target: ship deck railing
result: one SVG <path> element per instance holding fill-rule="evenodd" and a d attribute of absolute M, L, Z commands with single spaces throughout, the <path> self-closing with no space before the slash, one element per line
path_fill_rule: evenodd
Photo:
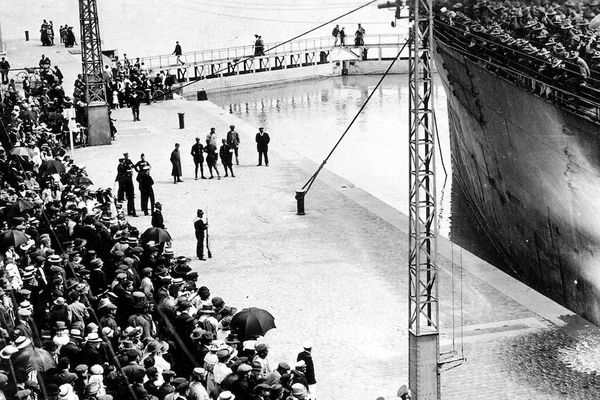
<path fill-rule="evenodd" d="M 561 108 L 575 113 L 596 123 L 600 123 L 600 102 L 595 99 L 600 99 L 600 90 L 593 86 L 600 88 L 600 81 L 590 77 L 585 86 L 574 84 L 564 87 L 559 86 L 557 82 L 539 78 L 539 71 L 527 67 L 526 63 L 516 64 L 516 58 L 503 57 L 500 53 L 486 54 L 487 57 L 471 52 L 467 48 L 472 39 L 465 36 L 465 32 L 442 21 L 435 19 L 434 37 L 446 46 L 491 72 L 498 77 L 524 89 L 536 96 Z M 518 50 L 487 39 L 483 36 L 470 34 L 478 40 L 485 42 L 491 47 L 504 47 L 522 58 L 538 63 L 544 63 L 543 59 L 531 56 Z M 573 81 L 577 80 L 576 71 L 573 71 Z"/>

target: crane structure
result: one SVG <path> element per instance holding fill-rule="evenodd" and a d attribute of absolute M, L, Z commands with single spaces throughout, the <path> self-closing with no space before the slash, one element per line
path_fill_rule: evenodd
<path fill-rule="evenodd" d="M 431 55 L 433 43 L 433 0 L 409 0 L 409 20 L 411 24 L 409 30 L 409 223 L 409 302 L 408 324 L 409 334 L 409 388 L 415 400 L 441 400 L 440 379 L 439 321 L 437 251 L 437 229 L 435 163 L 436 134 L 435 130 L 433 94 L 432 90 Z M 403 0 L 396 0 L 380 4 L 379 8 L 396 8 L 395 18 L 400 20 L 404 4 Z"/>
<path fill-rule="evenodd" d="M 433 42 L 433 13 L 432 0 L 414 0 L 414 4 L 411 8 L 412 25 L 410 29 L 409 64 L 409 147 L 410 154 L 409 169 L 409 275 L 409 387 L 416 400 L 437 400 L 441 399 L 440 380 L 439 318 L 437 251 L 436 175 L 435 160 L 436 138 L 432 89 L 431 57 Z"/>
<path fill-rule="evenodd" d="M 98 145 L 111 144 L 110 122 L 104 82 L 102 77 L 103 69 L 103 63 L 101 47 L 101 43 L 96 0 L 79 0 L 80 28 L 81 36 L 82 72 L 84 84 L 84 97 L 86 105 L 88 140 L 88 145 Z"/>

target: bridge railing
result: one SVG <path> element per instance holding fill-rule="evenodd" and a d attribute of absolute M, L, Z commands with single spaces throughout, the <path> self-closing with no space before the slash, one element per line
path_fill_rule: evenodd
<path fill-rule="evenodd" d="M 181 61 L 188 65 L 207 63 L 217 61 L 238 59 L 254 55 L 254 45 L 241 46 L 184 53 L 179 57 Z M 331 35 L 327 37 L 309 38 L 290 42 L 282 45 L 269 51 L 264 55 L 280 55 L 303 51 L 310 51 L 333 48 L 334 43 L 334 39 Z M 364 35 L 364 46 L 393 46 L 403 44 L 406 39 L 405 35 L 395 34 L 382 34 L 378 35 Z M 170 54 L 165 54 L 161 55 L 148 57 L 140 57 L 140 62 L 144 62 L 144 67 L 152 70 L 178 66 L 177 56 Z M 346 41 L 346 47 L 354 47 L 354 36 L 347 36 Z M 278 43 L 268 43 L 264 45 L 264 50 L 268 50 L 278 45 Z"/>

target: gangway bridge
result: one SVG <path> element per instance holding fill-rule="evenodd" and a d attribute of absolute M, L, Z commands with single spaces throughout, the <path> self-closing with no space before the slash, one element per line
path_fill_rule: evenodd
<path fill-rule="evenodd" d="M 178 82 L 228 77 L 232 76 L 329 64 L 333 62 L 339 67 L 339 74 L 343 69 L 342 62 L 357 61 L 383 62 L 394 58 L 407 40 L 406 35 L 396 34 L 364 35 L 364 45 L 356 46 L 352 43 L 342 47 L 338 45 L 334 47 L 334 40 L 333 36 L 293 41 L 278 46 L 277 42 L 264 44 L 265 55 L 254 56 L 255 46 L 251 45 L 183 53 L 179 58 L 172 54 L 168 54 L 139 58 L 142 66 L 151 76 L 160 72 L 168 72 L 176 76 Z M 408 51 L 400 59 L 408 59 Z M 378 72 L 374 70 L 369 72 Z"/>

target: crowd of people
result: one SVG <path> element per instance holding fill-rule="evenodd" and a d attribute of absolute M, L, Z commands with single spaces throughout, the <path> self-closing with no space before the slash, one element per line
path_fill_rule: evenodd
<path fill-rule="evenodd" d="M 0 399 L 103 400 L 114 398 L 138 400 L 279 399 L 306 399 L 314 397 L 315 376 L 310 343 L 305 343 L 296 360 L 276 362 L 269 357 L 269 347 L 262 336 L 246 334 L 230 324 L 238 310 L 200 284 L 186 257 L 175 255 L 170 242 L 142 234 L 127 221 L 121 195 L 129 189 L 121 186 L 116 199 L 111 189 L 93 189 L 85 168 L 73 163 L 62 139 L 70 118 L 66 111 L 72 106 L 51 69 L 49 59 L 38 91 L 17 90 L 15 84 L 1 96 L 0 196 Z M 146 175 L 151 166 L 143 158 L 134 166 L 142 177 Z M 153 215 L 152 224 L 164 228 L 161 215 Z M 239 137 L 231 126 L 231 140 L 239 145 Z M 127 173 L 133 163 L 125 161 L 123 169 Z M 206 225 L 197 223 L 198 229 L 204 230 Z"/>
<path fill-rule="evenodd" d="M 561 4 L 544 2 L 540 5 L 512 2 L 481 0 L 469 6 L 458 3 L 437 8 L 435 37 L 475 57 L 484 66 L 545 98 L 558 101 L 573 100 L 571 96 L 597 103 L 600 86 L 600 36 L 593 18 L 600 13 L 600 5 L 596 2 L 586 3 L 569 0 Z"/>

